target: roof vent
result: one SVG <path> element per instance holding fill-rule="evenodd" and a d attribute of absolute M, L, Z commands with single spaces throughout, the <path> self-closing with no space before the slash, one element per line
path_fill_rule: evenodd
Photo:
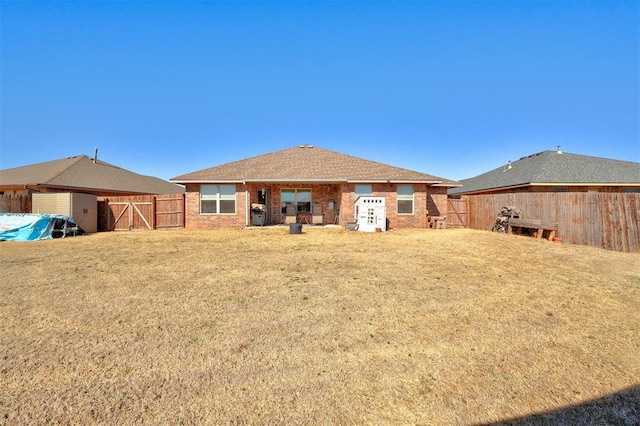
<path fill-rule="evenodd" d="M 507 170 L 511 169 L 512 167 L 511 161 L 509 160 L 507 165 L 506 165 L 504 170 L 506 171 Z"/>
<path fill-rule="evenodd" d="M 557 147 L 557 154 L 562 154 L 561 147 L 559 144 Z"/>
<path fill-rule="evenodd" d="M 313 145 L 305 144 L 301 144 L 303 145 L 299 145 L 299 148 L 313 148 Z"/>
<path fill-rule="evenodd" d="M 98 148 L 94 148 L 94 152 L 93 163 L 95 164 L 97 162 L 97 158 Z"/>

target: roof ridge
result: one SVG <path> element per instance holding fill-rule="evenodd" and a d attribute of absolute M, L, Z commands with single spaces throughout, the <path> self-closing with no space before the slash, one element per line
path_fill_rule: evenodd
<path fill-rule="evenodd" d="M 557 151 L 546 150 L 536 153 L 532 154 L 522 158 L 524 159 L 528 159 L 536 162 L 532 164 L 538 164 L 538 167 L 534 168 L 530 174 L 528 178 L 528 182 L 521 182 L 524 183 L 531 183 L 539 181 L 544 180 L 543 178 L 545 175 L 545 165 L 550 161 L 551 155 L 549 154 L 559 155 L 565 155 L 564 153 L 558 154 Z"/>
<path fill-rule="evenodd" d="M 546 150 L 540 152 L 525 156 L 520 158 L 518 161 L 539 156 L 545 154 L 552 152 L 557 153 L 556 151 Z"/>
<path fill-rule="evenodd" d="M 42 183 L 48 183 L 52 181 L 70 169 L 78 163 L 84 158 L 88 158 L 89 157 L 81 153 L 81 155 L 69 157 L 66 159 L 73 159 L 77 157 L 77 159 L 69 164 L 69 165 L 61 170 L 56 174 L 50 177 L 47 181 Z"/>

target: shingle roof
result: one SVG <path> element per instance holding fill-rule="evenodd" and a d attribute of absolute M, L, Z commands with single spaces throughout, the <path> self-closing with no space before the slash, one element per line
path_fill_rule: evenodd
<path fill-rule="evenodd" d="M 418 182 L 431 183 L 446 186 L 454 186 L 458 184 L 453 181 L 419 172 L 392 166 L 364 159 L 309 145 L 303 145 L 296 147 L 290 148 L 193 172 L 170 179 L 171 182 L 181 183 L 196 182 L 222 182 L 226 181 L 245 182 L 358 182 L 377 181 Z"/>
<path fill-rule="evenodd" d="M 99 160 L 94 163 L 93 159 L 85 155 L 72 157 L 15 168 L 0 170 L 0 187 L 12 187 L 29 185 L 31 187 L 41 186 L 62 189 L 79 190 L 95 193 L 152 194 L 171 194 L 184 192 L 184 188 L 155 177 L 140 175 Z"/>
<path fill-rule="evenodd" d="M 619 185 L 640 184 L 640 163 L 624 161 L 567 153 L 559 153 L 555 151 L 545 151 L 540 153 L 525 157 L 508 165 L 490 171 L 472 178 L 461 180 L 462 187 L 448 190 L 449 194 L 458 194 L 534 184 L 568 184 L 587 185 L 592 184 Z"/>

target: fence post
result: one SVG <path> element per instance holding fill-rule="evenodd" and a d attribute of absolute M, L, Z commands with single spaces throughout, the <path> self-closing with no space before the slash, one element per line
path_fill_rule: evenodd
<path fill-rule="evenodd" d="M 105 201 L 106 217 L 106 224 L 107 226 L 105 230 L 107 232 L 111 231 L 110 216 L 109 198 L 105 198 L 104 203 Z"/>
<path fill-rule="evenodd" d="M 151 207 L 151 218 L 152 222 L 151 224 L 152 230 L 155 230 L 157 221 L 156 219 L 157 205 L 157 196 L 153 194 L 152 198 Z"/>
<path fill-rule="evenodd" d="M 182 194 L 182 222 L 183 228 L 186 228 L 186 192 Z"/>

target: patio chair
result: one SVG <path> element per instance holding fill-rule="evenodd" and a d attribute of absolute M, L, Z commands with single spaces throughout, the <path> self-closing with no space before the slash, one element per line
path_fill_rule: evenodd
<path fill-rule="evenodd" d="M 296 206 L 292 204 L 287 204 L 286 207 L 285 220 L 285 224 L 290 224 L 297 223 L 297 221 Z"/>
<path fill-rule="evenodd" d="M 324 216 L 322 210 L 322 205 L 318 203 L 314 203 L 312 207 L 312 214 L 311 223 L 314 225 L 320 225 L 324 224 Z"/>

